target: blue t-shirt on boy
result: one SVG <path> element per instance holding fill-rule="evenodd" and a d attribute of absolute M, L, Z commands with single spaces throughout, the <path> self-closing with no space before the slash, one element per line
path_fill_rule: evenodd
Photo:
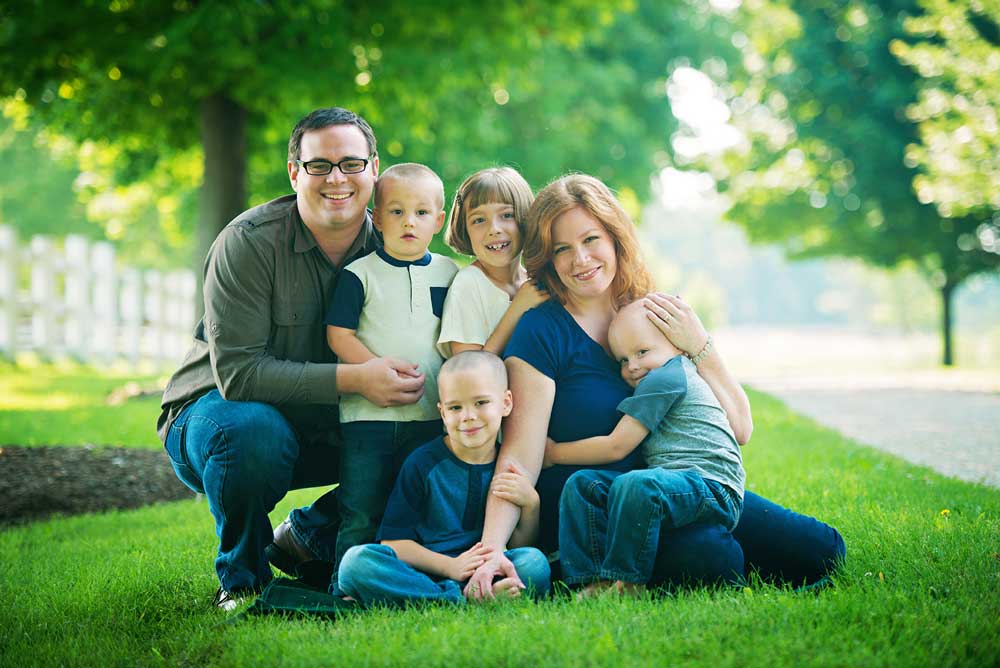
<path fill-rule="evenodd" d="M 495 461 L 487 464 L 470 464 L 459 459 L 444 445 L 443 435 L 419 447 L 407 457 L 403 464 L 388 502 L 376 540 L 411 540 L 434 552 L 451 556 L 458 556 L 480 540 L 483 530 L 488 489 L 494 473 Z"/>

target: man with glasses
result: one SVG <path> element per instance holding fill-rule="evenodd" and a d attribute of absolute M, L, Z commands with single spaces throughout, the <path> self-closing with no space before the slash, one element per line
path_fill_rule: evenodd
<path fill-rule="evenodd" d="M 298 564 L 314 558 L 332 562 L 339 520 L 334 493 L 326 493 L 308 507 L 295 510 L 272 534 L 268 513 L 289 490 L 337 483 L 338 397 L 344 393 L 358 393 L 380 406 L 411 404 L 423 395 L 424 377 L 409 363 L 381 357 L 360 365 L 338 364 L 326 343 L 323 317 L 341 268 L 382 245 L 367 209 L 379 167 L 374 133 L 365 120 L 344 108 L 314 110 L 294 127 L 289 142 L 287 169 L 294 193 L 245 211 L 228 224 L 213 243 L 205 265 L 205 314 L 195 331 L 193 345 L 164 392 L 158 430 L 177 476 L 190 488 L 206 496 L 220 542 L 215 564 L 220 583 L 215 604 L 232 610 L 240 597 L 260 590 L 272 578 L 268 561 L 295 575 Z"/>

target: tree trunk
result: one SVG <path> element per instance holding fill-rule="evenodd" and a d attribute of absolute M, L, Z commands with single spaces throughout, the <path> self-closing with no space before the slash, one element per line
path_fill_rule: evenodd
<path fill-rule="evenodd" d="M 246 109 L 219 91 L 201 101 L 201 136 L 204 154 L 204 172 L 199 205 L 197 245 L 196 274 L 198 278 L 196 319 L 200 319 L 204 311 L 202 287 L 203 283 L 203 264 L 212 243 L 224 226 L 246 208 L 246 115 Z"/>
<path fill-rule="evenodd" d="M 953 282 L 949 278 L 941 288 L 942 312 L 942 330 L 943 352 L 942 364 L 945 366 L 954 366 L 952 334 L 952 297 L 957 284 Z"/>

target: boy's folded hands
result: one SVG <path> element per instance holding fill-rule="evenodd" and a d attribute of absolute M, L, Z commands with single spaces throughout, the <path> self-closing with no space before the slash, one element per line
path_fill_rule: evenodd
<path fill-rule="evenodd" d="M 478 567 L 482 565 L 486 560 L 491 550 L 480 542 L 477 543 L 461 554 L 452 558 L 450 566 L 446 574 L 448 578 L 460 582 L 464 582 L 471 577 Z"/>

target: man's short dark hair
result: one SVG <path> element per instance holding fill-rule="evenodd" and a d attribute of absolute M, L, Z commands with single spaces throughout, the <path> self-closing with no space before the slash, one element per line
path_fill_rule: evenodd
<path fill-rule="evenodd" d="M 376 139 L 373 130 L 366 120 L 352 111 L 338 107 L 330 107 L 315 110 L 300 120 L 293 129 L 288 143 L 288 160 L 292 162 L 300 158 L 301 139 L 304 133 L 308 131 L 321 129 L 335 125 L 353 125 L 361 131 L 367 141 L 369 152 L 369 158 L 377 153 Z"/>

